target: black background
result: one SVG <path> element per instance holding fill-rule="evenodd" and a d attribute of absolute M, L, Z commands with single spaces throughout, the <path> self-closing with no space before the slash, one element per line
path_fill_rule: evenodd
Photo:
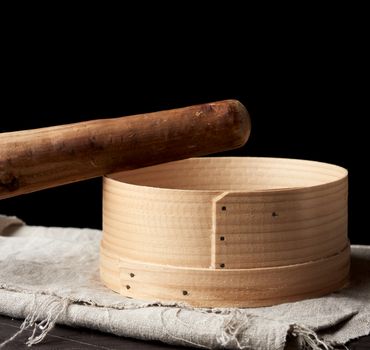
<path fill-rule="evenodd" d="M 320 29 L 312 18 L 299 27 L 300 18 L 286 27 L 283 22 L 269 28 L 259 22 L 251 32 L 245 24 L 251 16 L 247 13 L 238 18 L 231 18 L 232 26 L 225 23 L 225 13 L 210 26 L 202 26 L 198 17 L 183 20 L 182 30 L 172 33 L 177 18 L 159 29 L 159 23 L 152 23 L 143 34 L 132 35 L 133 26 L 121 26 L 122 22 L 116 23 L 103 34 L 98 22 L 95 28 L 91 23 L 78 33 L 66 34 L 66 23 L 51 33 L 43 27 L 24 32 L 16 38 L 3 43 L 3 58 L 6 63 L 2 65 L 1 132 L 40 127 L 100 118 L 142 113 L 231 98 L 239 99 L 249 110 L 252 120 L 252 132 L 249 142 L 242 148 L 222 155 L 287 157 L 316 160 L 338 164 L 350 170 L 350 236 L 352 243 L 370 244 L 370 235 L 367 228 L 369 215 L 366 203 L 368 188 L 364 166 L 368 162 L 365 120 L 369 114 L 364 102 L 368 97 L 368 74 L 366 48 L 362 28 L 338 19 L 338 23 L 322 21 Z M 18 216 L 33 225 L 90 227 L 101 228 L 101 179 L 95 179 L 0 201 L 0 213 Z M 195 27 L 196 36 L 188 30 Z"/>

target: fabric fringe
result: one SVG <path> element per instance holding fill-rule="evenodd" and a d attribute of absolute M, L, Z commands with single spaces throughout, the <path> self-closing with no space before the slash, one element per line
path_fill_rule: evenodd
<path fill-rule="evenodd" d="M 208 349 L 217 348 L 225 348 L 241 350 L 253 349 L 248 343 L 249 343 L 248 339 L 243 339 L 243 344 L 241 343 L 241 339 L 248 324 L 248 318 L 239 311 L 238 310 L 234 310 L 228 313 L 221 324 L 216 338 L 216 342 L 215 346 L 206 346 L 200 343 L 201 342 L 190 341 L 181 337 L 175 336 L 167 327 L 167 323 L 165 316 L 166 311 L 171 311 L 171 309 L 164 309 L 161 313 L 161 323 L 164 330 L 168 335 L 184 344 L 190 345 L 195 347 Z M 190 326 L 184 322 L 178 317 L 182 310 L 178 309 L 176 312 L 175 316 L 178 322 L 184 327 L 188 328 Z"/>
<path fill-rule="evenodd" d="M 234 310 L 229 316 L 225 318 L 220 328 L 219 333 L 216 337 L 217 342 L 221 347 L 225 348 L 229 348 L 231 347 L 240 350 L 252 349 L 249 343 L 248 339 L 243 339 L 244 346 L 241 342 L 241 339 L 248 324 L 248 319 L 247 315 L 243 315 L 239 310 Z"/>
<path fill-rule="evenodd" d="M 31 310 L 20 327 L 20 329 L 11 337 L 0 344 L 0 348 L 2 348 L 21 334 L 27 330 L 32 329 L 32 334 L 27 340 L 26 345 L 30 347 L 35 344 L 40 343 L 52 329 L 61 314 L 65 313 L 70 303 L 70 299 L 62 299 L 54 296 L 50 296 L 40 303 L 37 300 L 37 295 L 35 295 L 34 301 Z M 43 315 L 45 315 L 43 319 Z"/>
<path fill-rule="evenodd" d="M 27 340 L 26 345 L 29 346 L 40 343 L 54 327 L 59 317 L 67 311 L 69 305 L 75 301 L 68 298 L 62 298 L 51 295 L 43 299 L 42 303 L 38 301 L 37 294 L 35 294 L 33 304 L 29 313 L 17 332 L 9 338 L 0 344 L 0 348 L 2 348 L 27 330 L 32 330 L 32 334 Z M 250 315 L 243 314 L 238 310 L 234 310 L 224 315 L 226 316 L 220 326 L 219 331 L 216 337 L 216 347 L 227 348 L 242 350 L 252 349 L 249 343 L 249 339 L 245 339 L 243 336 L 248 325 Z M 291 326 L 290 334 L 295 338 L 299 350 L 335 350 L 337 347 L 327 343 L 319 338 L 315 331 L 303 325 L 296 324 Z M 167 334 L 180 341 L 189 345 L 207 349 L 212 348 L 197 342 L 191 341 L 175 336 L 167 329 L 165 316 L 165 312 L 171 310 L 171 308 L 166 308 L 161 313 L 161 322 L 163 327 Z M 176 319 L 181 322 L 184 326 L 189 326 L 183 323 L 179 317 L 181 309 L 178 309 L 176 313 Z M 341 345 L 342 349 L 349 350 L 345 345 Z"/>
<path fill-rule="evenodd" d="M 338 348 L 329 344 L 328 344 L 319 338 L 316 332 L 303 325 L 292 325 L 291 336 L 295 337 L 298 344 L 298 349 L 305 350 L 333 350 Z M 348 350 L 348 348 L 344 345 L 340 345 L 340 348 Z"/>

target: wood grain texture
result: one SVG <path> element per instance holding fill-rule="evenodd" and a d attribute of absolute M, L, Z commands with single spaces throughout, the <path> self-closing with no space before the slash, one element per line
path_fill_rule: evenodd
<path fill-rule="evenodd" d="M 246 269 L 230 269 L 192 268 L 146 263 L 135 260 L 130 260 L 110 255 L 110 251 L 103 241 L 101 247 L 101 275 L 105 284 L 113 290 L 126 296 L 147 300 L 176 301 L 182 301 L 196 307 L 252 307 L 265 306 L 295 301 L 307 298 L 321 296 L 345 286 L 348 280 L 349 272 L 350 250 L 349 245 L 342 251 L 330 257 L 304 263 L 277 267 Z"/>
<path fill-rule="evenodd" d="M 245 108 L 239 101 L 230 100 L 183 108 L 121 118 L 97 120 L 53 127 L 0 134 L 0 199 L 99 176 L 117 171 L 130 169 L 232 149 L 242 146 L 247 141 L 250 131 L 250 118 Z"/>
<path fill-rule="evenodd" d="M 347 231 L 347 171 L 337 166 L 310 161 L 264 158 L 194 158 L 110 175 L 104 178 L 103 204 L 102 279 L 109 287 L 125 295 L 151 299 L 182 300 L 198 306 L 260 306 L 327 293 L 343 286 L 348 276 L 349 258 Z M 130 267 L 146 278 L 134 280 L 142 287 L 124 290 L 126 279 L 122 279 L 121 270 L 128 271 Z M 186 287 L 193 290 L 193 298 L 177 293 Z M 299 282 L 300 274 L 308 280 Z M 276 292 L 280 288 L 286 289 L 280 294 Z M 257 281 L 262 283 L 254 290 Z M 263 274 L 272 269 L 271 274 Z"/>

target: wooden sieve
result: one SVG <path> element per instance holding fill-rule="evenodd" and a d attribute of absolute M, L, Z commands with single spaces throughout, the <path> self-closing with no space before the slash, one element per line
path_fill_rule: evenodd
<path fill-rule="evenodd" d="M 169 163 L 116 173 L 104 177 L 103 214 L 103 238 L 101 244 L 101 277 L 106 286 L 123 295 L 146 300 L 179 301 L 202 307 L 245 307 L 264 306 L 321 296 L 339 289 L 347 283 L 349 272 L 350 250 L 347 235 L 347 170 L 337 166 L 312 161 L 266 158 L 193 158 Z"/>

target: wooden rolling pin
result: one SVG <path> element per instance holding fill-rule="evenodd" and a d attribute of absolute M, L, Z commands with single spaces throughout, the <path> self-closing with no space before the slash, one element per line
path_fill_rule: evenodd
<path fill-rule="evenodd" d="M 165 111 L 119 118 L 98 120 L 38 129 L 4 133 L 0 134 L 0 199 L 91 178 L 118 171 L 131 169 L 233 149 L 244 145 L 250 134 L 250 119 L 247 111 L 241 103 L 235 100 L 228 100 Z"/>

